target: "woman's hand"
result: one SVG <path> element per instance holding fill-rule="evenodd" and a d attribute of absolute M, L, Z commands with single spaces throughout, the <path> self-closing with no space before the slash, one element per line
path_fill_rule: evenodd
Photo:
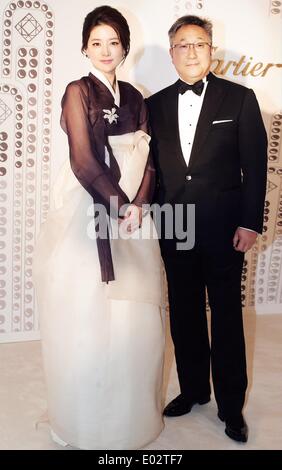
<path fill-rule="evenodd" d="M 119 224 L 123 224 L 123 227 L 127 233 L 132 233 L 141 227 L 142 221 L 142 208 L 138 206 L 134 205 L 129 205 L 125 212 L 123 219 L 119 219 Z"/>

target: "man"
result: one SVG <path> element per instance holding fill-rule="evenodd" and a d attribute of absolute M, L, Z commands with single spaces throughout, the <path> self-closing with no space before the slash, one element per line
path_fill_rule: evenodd
<path fill-rule="evenodd" d="M 156 201 L 160 204 L 169 203 L 175 208 L 176 204 L 195 205 L 195 243 L 193 248 L 185 251 L 177 249 L 177 236 L 168 241 L 162 232 L 160 243 L 167 275 L 170 307 L 171 331 L 174 343 L 178 375 L 181 394 L 165 407 L 164 416 L 179 416 L 189 412 L 194 404 L 204 404 L 210 400 L 210 361 L 212 368 L 213 385 L 220 420 L 225 421 L 225 432 L 232 439 L 246 443 L 248 436 L 248 428 L 242 413 L 247 385 L 246 365 L 241 300 L 241 276 L 244 253 L 252 247 L 262 229 L 265 192 L 266 187 L 267 139 L 260 111 L 253 90 L 217 77 L 210 73 L 212 45 L 212 24 L 207 20 L 194 16 L 184 16 L 177 20 L 169 31 L 171 58 L 180 78 L 177 82 L 152 96 L 147 100 L 152 131 L 152 148 L 158 175 Z M 206 314 L 206 288 L 211 310 L 211 344 L 209 344 Z"/>

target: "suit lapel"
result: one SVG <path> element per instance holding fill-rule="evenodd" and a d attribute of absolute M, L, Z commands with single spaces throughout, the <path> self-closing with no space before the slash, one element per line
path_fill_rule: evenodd
<path fill-rule="evenodd" d="M 188 168 L 190 169 L 196 161 L 207 138 L 208 134 L 212 127 L 212 123 L 221 104 L 225 94 L 225 92 L 221 84 L 221 80 L 214 76 L 213 74 L 209 73 L 208 78 L 208 84 L 204 99 L 198 121 L 197 125 L 190 158 Z"/>
<path fill-rule="evenodd" d="M 164 105 L 163 112 L 166 117 L 165 134 L 171 136 L 171 142 L 174 151 L 172 153 L 176 155 L 179 162 L 186 170 L 187 168 L 183 154 L 180 142 L 179 128 L 178 117 L 178 92 L 179 80 L 169 88 L 168 94 L 164 101 Z"/>

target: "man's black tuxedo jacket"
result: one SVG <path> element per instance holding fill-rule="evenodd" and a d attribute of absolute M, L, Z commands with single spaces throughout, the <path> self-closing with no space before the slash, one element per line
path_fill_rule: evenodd
<path fill-rule="evenodd" d="M 239 209 L 235 222 L 240 226 L 261 232 L 263 227 L 263 214 L 266 185 L 267 149 L 267 137 L 258 104 L 254 92 L 245 87 L 217 77 L 209 72 L 207 87 L 195 134 L 189 165 L 187 166 L 181 150 L 178 121 L 178 91 L 179 81 L 155 94 L 146 100 L 148 104 L 152 137 L 152 149 L 158 177 L 155 201 L 161 204 L 168 203 L 195 203 L 197 212 L 197 201 L 214 201 L 214 210 L 220 201 L 226 201 L 227 212 L 232 212 L 235 197 Z"/>

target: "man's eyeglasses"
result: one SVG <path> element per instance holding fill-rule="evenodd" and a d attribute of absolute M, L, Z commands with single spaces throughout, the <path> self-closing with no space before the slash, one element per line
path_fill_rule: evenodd
<path fill-rule="evenodd" d="M 191 45 L 192 48 L 193 47 L 196 52 L 202 52 L 206 50 L 208 48 L 206 47 L 211 47 L 211 44 L 207 42 L 198 42 L 196 43 L 182 43 L 176 44 L 171 46 L 171 49 L 175 49 L 177 52 L 182 53 L 183 53 L 187 52 Z"/>

